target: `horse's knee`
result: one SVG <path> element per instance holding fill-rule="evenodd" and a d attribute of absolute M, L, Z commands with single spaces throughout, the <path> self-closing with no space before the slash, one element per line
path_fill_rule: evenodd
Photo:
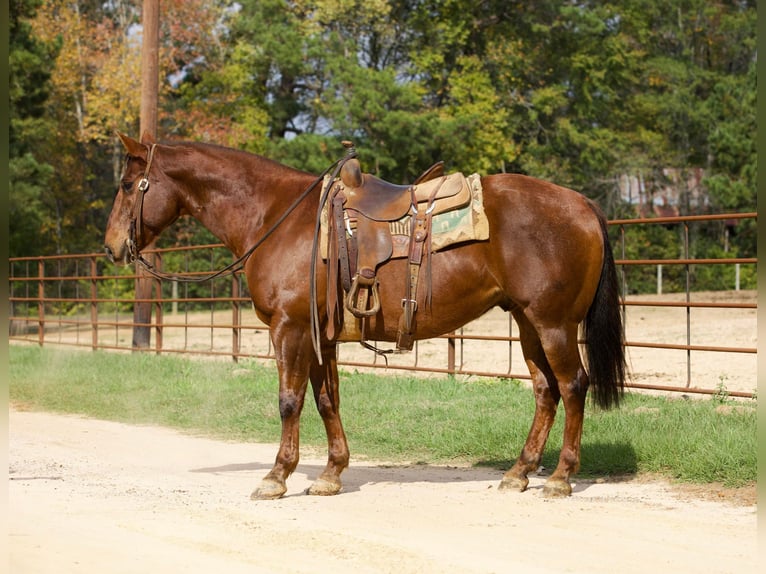
<path fill-rule="evenodd" d="M 279 408 L 281 419 L 284 420 L 290 419 L 300 414 L 302 407 L 302 399 L 292 393 L 281 393 L 279 397 Z"/>
<path fill-rule="evenodd" d="M 317 409 L 320 415 L 324 419 L 337 414 L 337 408 L 335 404 L 331 399 L 327 393 L 322 393 L 317 397 L 316 401 Z"/>

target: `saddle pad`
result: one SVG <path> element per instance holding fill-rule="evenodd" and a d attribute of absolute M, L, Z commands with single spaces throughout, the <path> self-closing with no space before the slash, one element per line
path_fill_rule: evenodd
<path fill-rule="evenodd" d="M 487 240 L 489 236 L 489 226 L 483 206 L 483 193 L 481 183 L 481 177 L 477 174 L 473 174 L 465 178 L 471 191 L 471 200 L 469 205 L 443 213 L 435 214 L 432 218 L 431 244 L 434 252 L 452 245 L 468 241 Z M 389 224 L 392 236 L 393 248 L 392 258 L 408 257 L 409 236 L 411 215 L 407 215 L 402 218 Z M 321 215 L 321 225 L 320 252 L 323 259 L 327 260 L 328 246 L 328 217 L 329 205 L 325 205 Z M 323 189 L 330 184 L 330 177 L 326 176 Z"/>

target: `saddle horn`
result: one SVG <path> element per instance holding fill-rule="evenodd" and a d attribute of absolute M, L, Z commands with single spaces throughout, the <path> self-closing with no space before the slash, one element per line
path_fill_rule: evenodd
<path fill-rule="evenodd" d="M 363 180 L 363 175 L 359 161 L 355 158 L 350 158 L 343 165 L 340 172 L 340 179 L 345 186 L 349 188 L 357 188 L 362 186 Z"/>

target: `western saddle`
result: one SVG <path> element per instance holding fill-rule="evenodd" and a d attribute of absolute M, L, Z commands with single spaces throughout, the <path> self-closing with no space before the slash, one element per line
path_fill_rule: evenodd
<path fill-rule="evenodd" d="M 365 342 L 365 320 L 380 311 L 380 298 L 376 274 L 378 267 L 393 257 L 407 256 L 409 271 L 403 290 L 402 311 L 398 327 L 397 350 L 411 350 L 415 339 L 415 315 L 418 308 L 418 281 L 422 264 L 429 259 L 431 248 L 431 225 L 433 216 L 466 206 L 471 202 L 471 191 L 462 173 L 444 175 L 443 161 L 426 170 L 412 185 L 395 185 L 362 171 L 358 160 L 352 156 L 341 167 L 338 180 L 332 182 L 328 200 L 328 285 L 327 302 L 329 318 L 327 332 L 329 338 L 344 341 L 358 341 L 377 352 L 381 352 Z M 394 249 L 391 227 L 395 223 L 408 226 L 406 251 Z M 430 280 L 425 302 L 430 303 Z M 345 294 L 338 293 L 339 282 Z"/>

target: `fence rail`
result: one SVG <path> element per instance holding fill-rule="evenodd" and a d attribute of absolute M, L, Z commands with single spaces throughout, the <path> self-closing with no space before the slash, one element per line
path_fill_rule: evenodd
<path fill-rule="evenodd" d="M 274 355 L 266 326 L 259 322 L 252 311 L 247 286 L 241 273 L 204 284 L 183 284 L 153 280 L 152 297 L 135 298 L 137 275 L 131 268 L 116 272 L 101 253 L 10 259 L 10 341 L 120 351 L 149 351 L 159 353 L 184 353 L 223 358 L 273 361 Z M 739 292 L 739 270 L 726 298 L 715 292 L 696 293 L 692 281 L 692 267 L 716 265 L 752 267 L 753 278 L 757 257 L 694 258 L 689 256 L 690 226 L 756 219 L 755 213 L 665 218 L 611 220 L 610 231 L 616 236 L 614 247 L 623 287 L 622 307 L 626 326 L 626 344 L 635 374 L 632 388 L 679 393 L 714 394 L 724 392 L 729 396 L 750 397 L 756 388 L 756 299 L 754 291 Z M 511 315 L 494 310 L 456 332 L 418 343 L 412 353 L 391 356 L 385 361 L 356 344 L 340 345 L 339 364 L 348 368 L 401 370 L 421 373 L 529 379 Z M 224 265 L 230 256 L 221 244 L 154 250 L 155 264 L 186 276 L 199 276 Z M 681 239 L 678 258 L 629 257 L 629 227 L 679 225 Z M 631 292 L 631 269 L 643 266 L 679 270 L 684 289 L 679 293 L 663 293 L 659 270 L 657 293 L 640 295 Z M 637 330 L 642 338 L 634 338 L 635 326 L 660 315 L 681 312 L 677 322 L 682 332 L 671 335 L 658 330 L 656 339 L 646 341 L 647 328 Z M 150 329 L 154 340 L 148 349 L 136 349 L 132 337 L 136 327 Z M 643 364 L 657 352 L 670 353 L 668 360 L 676 369 L 653 369 Z M 133 312 L 134 302 L 151 304 L 153 314 L 148 322 L 135 322 Z M 732 319 L 741 343 L 729 333 L 722 331 L 720 344 L 708 331 Z M 192 259 L 191 253 L 206 251 L 209 268 L 198 269 L 200 257 Z M 708 372 L 712 356 L 716 372 Z"/>

